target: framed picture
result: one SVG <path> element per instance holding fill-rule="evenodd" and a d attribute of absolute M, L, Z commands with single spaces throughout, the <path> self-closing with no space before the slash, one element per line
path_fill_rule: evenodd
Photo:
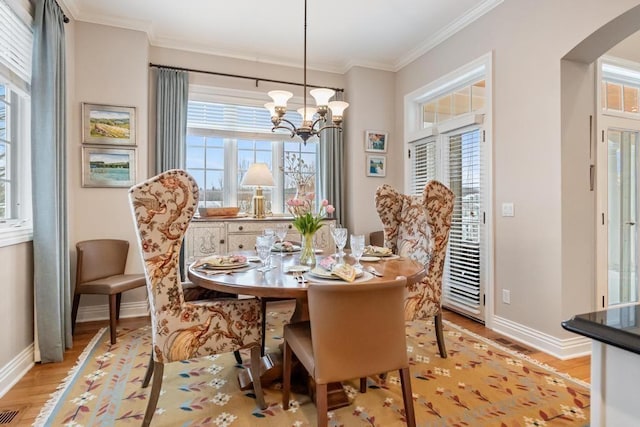
<path fill-rule="evenodd" d="M 388 133 L 382 131 L 366 130 L 365 133 L 365 151 L 370 152 L 387 153 L 387 147 Z"/>
<path fill-rule="evenodd" d="M 82 187 L 129 187 L 135 184 L 136 168 L 136 148 L 106 148 L 102 147 L 82 146 Z"/>
<path fill-rule="evenodd" d="M 367 176 L 376 177 L 386 177 L 386 156 L 367 155 Z"/>
<path fill-rule="evenodd" d="M 102 105 L 82 103 L 82 134 L 83 142 L 89 144 L 136 145 L 136 120 L 134 107 L 126 107 Z"/>

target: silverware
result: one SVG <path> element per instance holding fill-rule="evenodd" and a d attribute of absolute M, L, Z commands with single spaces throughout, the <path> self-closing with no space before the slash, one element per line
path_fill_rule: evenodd
<path fill-rule="evenodd" d="M 307 280 L 302 272 L 295 272 L 293 276 L 296 281 L 301 284 L 303 284 L 308 281 Z"/>
<path fill-rule="evenodd" d="M 379 277 L 383 277 L 384 275 L 380 273 L 374 268 L 370 266 L 366 267 L 366 270 L 375 276 Z"/>

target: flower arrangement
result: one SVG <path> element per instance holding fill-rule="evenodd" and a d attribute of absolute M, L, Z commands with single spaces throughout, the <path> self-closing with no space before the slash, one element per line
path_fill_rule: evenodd
<path fill-rule="evenodd" d="M 320 208 L 315 216 L 310 209 L 311 205 L 315 196 L 312 192 L 303 199 L 292 198 L 286 202 L 287 207 L 290 213 L 294 216 L 293 225 L 303 236 L 312 234 L 319 230 L 321 226 L 321 222 L 328 214 L 332 214 L 335 210 L 334 206 L 330 205 L 326 199 L 322 200 Z"/>

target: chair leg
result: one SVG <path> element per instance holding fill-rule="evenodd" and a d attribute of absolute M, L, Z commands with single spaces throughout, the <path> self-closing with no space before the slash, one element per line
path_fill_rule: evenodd
<path fill-rule="evenodd" d="M 73 335 L 75 331 L 78 309 L 81 294 L 77 293 L 75 295 L 74 293 L 74 298 L 72 308 L 72 335 Z"/>
<path fill-rule="evenodd" d="M 285 340 L 283 347 L 283 374 L 282 399 L 283 409 L 288 411 L 289 407 L 291 380 L 292 358 L 292 352 L 291 348 Z"/>
<path fill-rule="evenodd" d="M 416 423 L 414 409 L 413 405 L 411 384 L 410 377 L 411 379 L 409 367 L 400 369 L 400 375 L 403 397 L 404 404 L 405 410 L 406 422 L 408 427 L 415 427 Z"/>
<path fill-rule="evenodd" d="M 260 349 L 257 345 L 251 348 L 251 375 L 253 382 L 253 386 L 256 397 L 257 402 L 260 409 L 266 409 L 267 406 L 265 402 L 264 395 L 262 388 L 261 379 L 261 358 Z"/>
<path fill-rule="evenodd" d="M 316 397 L 317 419 L 317 427 L 327 427 L 328 423 L 328 403 L 327 384 L 320 384 L 316 383 Z"/>
<path fill-rule="evenodd" d="M 441 358 L 447 358 L 447 353 L 445 345 L 443 330 L 442 313 L 439 314 L 434 317 L 434 322 L 438 347 Z"/>
<path fill-rule="evenodd" d="M 116 307 L 116 295 L 109 295 L 109 313 L 110 323 L 111 345 L 116 343 L 117 330 Z"/>
<path fill-rule="evenodd" d="M 116 296 L 116 319 L 119 320 L 120 316 L 120 309 L 121 305 L 122 293 L 118 293 Z"/>
<path fill-rule="evenodd" d="M 234 356 L 237 364 L 241 365 L 243 364 L 243 360 L 241 354 L 239 350 L 235 350 L 234 352 Z"/>
<path fill-rule="evenodd" d="M 267 323 L 266 316 L 266 308 L 267 302 L 265 298 L 261 298 L 261 305 L 262 321 L 261 325 L 262 327 L 261 348 L 261 356 L 265 356 L 266 334 L 266 321 Z"/>
<path fill-rule="evenodd" d="M 149 364 L 148 365 L 142 385 L 142 388 L 146 388 L 148 385 L 150 381 L 153 374 L 154 367 L 153 352 L 150 356 Z"/>
<path fill-rule="evenodd" d="M 152 389 L 149 395 L 148 405 L 147 406 L 142 426 L 144 427 L 148 427 L 155 412 L 157 405 L 158 399 L 160 394 L 163 376 L 164 364 L 157 362 L 153 362 L 154 366 L 155 375 L 153 377 Z"/>
<path fill-rule="evenodd" d="M 366 393 L 367 389 L 367 377 L 364 377 L 360 378 L 360 393 Z"/>

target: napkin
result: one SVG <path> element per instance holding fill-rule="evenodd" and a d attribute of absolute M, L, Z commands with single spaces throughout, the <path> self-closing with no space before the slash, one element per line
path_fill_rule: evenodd
<path fill-rule="evenodd" d="M 364 253 L 368 255 L 381 256 L 388 256 L 392 255 L 392 251 L 390 248 L 377 246 L 373 245 L 369 245 L 365 247 L 365 249 Z"/>
<path fill-rule="evenodd" d="M 195 263 L 195 267 L 206 266 L 222 267 L 223 266 L 230 266 L 238 264 L 242 264 L 247 262 L 247 258 L 242 255 L 211 255 L 213 256 L 206 257 L 199 260 Z"/>
<path fill-rule="evenodd" d="M 356 277 L 356 269 L 352 266 L 348 264 L 338 264 L 340 265 L 335 265 L 331 271 L 333 275 L 335 275 L 348 282 L 353 282 Z"/>

